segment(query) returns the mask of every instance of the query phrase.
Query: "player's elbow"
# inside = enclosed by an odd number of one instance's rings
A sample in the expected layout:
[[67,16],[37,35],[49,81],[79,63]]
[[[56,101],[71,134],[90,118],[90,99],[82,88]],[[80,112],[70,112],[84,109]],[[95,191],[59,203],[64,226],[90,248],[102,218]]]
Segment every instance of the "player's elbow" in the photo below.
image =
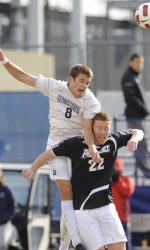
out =
[[139,141],[143,140],[144,134],[143,130],[137,129],[133,129],[132,132],[133,135],[137,137],[138,141]]

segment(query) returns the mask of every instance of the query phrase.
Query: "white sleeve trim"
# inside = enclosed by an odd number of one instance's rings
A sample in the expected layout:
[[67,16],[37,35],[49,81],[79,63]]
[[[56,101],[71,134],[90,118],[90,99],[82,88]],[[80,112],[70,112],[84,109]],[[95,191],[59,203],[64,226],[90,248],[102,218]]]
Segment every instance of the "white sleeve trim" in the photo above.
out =
[[82,204],[80,208],[80,210],[83,210],[84,208],[84,206],[88,199],[95,193],[100,191],[105,190],[109,188],[109,184],[107,185],[106,185],[93,189],[87,197]]
[[117,149],[117,143],[115,138],[114,137],[110,137],[109,140],[110,140],[114,143],[115,149],[113,155],[113,157]]

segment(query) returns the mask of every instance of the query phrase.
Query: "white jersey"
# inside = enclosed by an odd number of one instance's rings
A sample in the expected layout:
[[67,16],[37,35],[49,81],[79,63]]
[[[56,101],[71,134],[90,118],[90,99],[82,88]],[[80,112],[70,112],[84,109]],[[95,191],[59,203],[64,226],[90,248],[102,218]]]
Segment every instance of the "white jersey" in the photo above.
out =
[[39,74],[36,84],[36,88],[49,98],[49,115],[50,131],[47,148],[56,144],[63,140],[71,137],[83,135],[83,122],[84,118],[91,119],[95,116],[96,113],[100,112],[101,107],[100,104],[92,92],[88,88],[83,96],[83,97],[78,98],[74,96],[71,92],[68,87],[68,83],[64,81],[58,80],[51,78],[46,78],[40,75]]

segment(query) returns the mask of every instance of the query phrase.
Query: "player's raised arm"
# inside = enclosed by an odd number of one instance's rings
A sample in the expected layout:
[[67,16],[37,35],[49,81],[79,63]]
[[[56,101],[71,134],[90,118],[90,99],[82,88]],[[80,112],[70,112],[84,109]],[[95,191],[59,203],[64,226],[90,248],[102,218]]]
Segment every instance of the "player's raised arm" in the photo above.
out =
[[33,180],[35,174],[38,169],[44,165],[50,160],[51,160],[56,157],[52,150],[50,149],[46,151],[45,151],[38,156],[35,160],[30,168],[27,168],[22,171],[22,175],[27,179],[30,181]]
[[130,140],[128,141],[127,146],[128,150],[131,151],[135,151],[137,149],[138,143],[138,142],[142,140],[144,136],[144,132],[141,130],[137,129],[133,129],[132,132],[132,136]]
[[19,67],[13,63],[8,59],[5,56],[2,50],[0,48],[0,61],[4,66],[9,73],[15,78],[19,81],[26,84],[34,87],[36,83],[36,76],[29,74],[24,71]]

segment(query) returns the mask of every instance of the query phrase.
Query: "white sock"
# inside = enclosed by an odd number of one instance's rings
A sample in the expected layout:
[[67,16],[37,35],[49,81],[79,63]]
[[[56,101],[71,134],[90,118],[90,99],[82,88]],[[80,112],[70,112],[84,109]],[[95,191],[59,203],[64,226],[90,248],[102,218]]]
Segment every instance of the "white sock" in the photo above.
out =
[[70,243],[70,236],[67,229],[65,224],[64,221],[63,216],[61,216],[60,225],[60,245],[59,250],[68,250]]
[[73,201],[71,200],[67,200],[65,201],[61,201],[62,214],[64,221],[65,224],[68,231],[74,247],[80,243],[81,243],[81,240],[78,232],[77,225],[76,221],[75,212],[73,208]]

